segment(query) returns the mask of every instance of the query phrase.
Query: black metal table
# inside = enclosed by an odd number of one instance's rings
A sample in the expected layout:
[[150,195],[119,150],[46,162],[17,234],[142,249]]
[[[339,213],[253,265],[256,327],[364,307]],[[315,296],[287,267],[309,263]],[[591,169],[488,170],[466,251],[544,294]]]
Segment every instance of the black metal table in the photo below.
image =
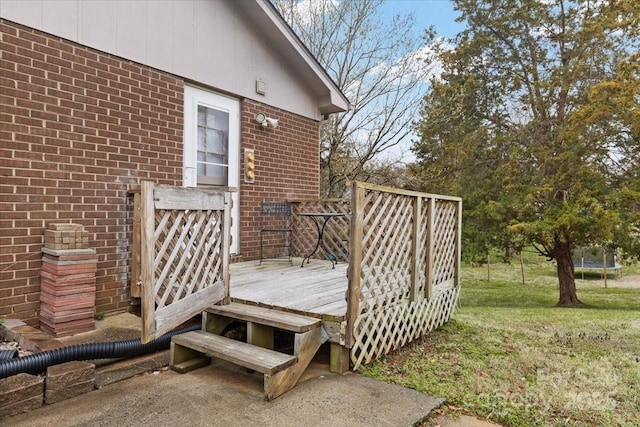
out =
[[344,214],[340,213],[314,212],[304,212],[297,214],[300,216],[308,217],[312,218],[316,226],[318,237],[316,245],[312,252],[305,256],[302,261],[301,267],[303,267],[306,259],[308,265],[311,258],[318,250],[321,247],[327,257],[332,263],[332,268],[334,268],[337,261],[337,256],[329,252],[323,242],[323,234],[328,221],[332,218],[344,216]]

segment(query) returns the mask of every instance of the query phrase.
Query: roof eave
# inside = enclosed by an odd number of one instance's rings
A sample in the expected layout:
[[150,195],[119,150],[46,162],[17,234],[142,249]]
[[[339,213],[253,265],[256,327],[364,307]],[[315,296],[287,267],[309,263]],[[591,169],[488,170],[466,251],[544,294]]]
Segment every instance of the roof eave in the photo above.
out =
[[349,101],[306,47],[283,19],[271,3],[267,0],[243,0],[234,2],[236,6],[252,19],[253,23],[260,29],[271,45],[275,47],[284,58],[292,64],[315,93],[318,100],[318,107],[321,114],[327,114],[347,111],[350,107]]

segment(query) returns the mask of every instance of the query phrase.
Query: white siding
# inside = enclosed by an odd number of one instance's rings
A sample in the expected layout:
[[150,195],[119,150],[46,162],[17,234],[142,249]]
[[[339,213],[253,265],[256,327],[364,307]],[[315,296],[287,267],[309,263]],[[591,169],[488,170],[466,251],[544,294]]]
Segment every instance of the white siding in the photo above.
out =
[[[122,18],[116,15],[119,3],[108,0],[97,0],[89,2],[80,2],[78,17],[78,41],[85,45],[122,56],[116,49],[117,31],[117,21]],[[43,22],[49,22],[48,18],[43,15]],[[69,19],[73,19],[73,15],[69,15]]]
[[[50,31],[61,37],[68,39],[77,39],[78,35],[78,28],[79,20],[77,19],[79,12],[79,3],[75,0],[60,0],[58,1],[43,2],[42,7],[42,16],[48,16],[52,30]],[[22,2],[22,4],[29,3],[31,2]],[[68,19],[72,17],[75,19]]]
[[145,23],[140,21],[140,17],[147,17],[147,2],[138,1],[140,2],[117,2],[119,20],[116,21],[116,39],[115,41],[116,49],[121,56],[129,58],[146,58],[147,31]]
[[[320,119],[317,96],[287,64],[246,19],[231,3],[215,0],[166,0],[156,1],[122,0],[117,1],[107,0],[0,0],[0,17],[56,35],[96,49],[160,69],[238,96],[250,98],[315,119]],[[255,93],[255,80],[262,77],[267,83],[267,95],[263,96]]]

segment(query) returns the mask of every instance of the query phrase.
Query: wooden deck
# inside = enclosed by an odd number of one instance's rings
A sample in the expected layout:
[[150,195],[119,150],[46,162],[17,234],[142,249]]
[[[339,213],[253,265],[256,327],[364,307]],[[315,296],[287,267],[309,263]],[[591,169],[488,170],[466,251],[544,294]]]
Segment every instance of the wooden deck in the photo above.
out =
[[338,264],[334,270],[328,260],[312,259],[310,263],[300,267],[301,258],[294,258],[293,263],[278,261],[263,261],[261,266],[258,261],[253,261],[231,264],[230,294],[232,301],[256,305],[339,322],[345,318],[347,306],[345,296],[347,289],[347,264],[343,262]]
[[[461,222],[462,202],[459,198],[421,193],[357,182],[353,183],[350,201],[297,201],[295,212],[340,212],[345,215],[330,222],[323,241],[331,253],[341,254],[350,262],[347,280],[347,263],[340,263],[335,270],[329,261],[315,258],[301,269],[299,257],[292,263],[268,260],[261,265],[258,261],[230,264],[229,244],[231,220],[227,194],[211,190],[162,186],[144,181],[135,207],[134,234],[140,233],[140,239],[134,239],[133,258],[139,265],[132,276],[141,286],[143,321],[143,343],[148,341],[215,305],[229,300],[249,306],[265,307],[280,312],[289,312],[322,320],[322,328],[316,328],[323,342],[330,341],[332,371],[340,372],[366,365],[380,356],[420,337],[449,320],[458,305],[460,290]],[[303,223],[293,226],[292,246],[295,253],[306,253],[317,241],[317,234]],[[247,324],[248,333],[257,334],[261,343],[272,320],[255,315]]]

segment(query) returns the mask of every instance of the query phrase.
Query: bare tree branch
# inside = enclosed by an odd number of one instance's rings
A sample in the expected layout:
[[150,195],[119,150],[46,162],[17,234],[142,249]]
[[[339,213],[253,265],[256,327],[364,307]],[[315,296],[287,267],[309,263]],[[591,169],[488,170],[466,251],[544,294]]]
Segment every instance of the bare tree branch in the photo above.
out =
[[321,140],[322,191],[324,196],[339,197],[347,191],[345,184],[349,181],[359,179],[377,179],[373,166],[380,167],[380,155],[405,142],[412,133],[415,120],[419,117],[420,104],[428,83],[433,55],[428,47],[434,40],[432,32],[428,30],[423,38],[413,36],[407,31],[416,24],[413,15],[397,16],[389,22],[382,21],[379,13],[383,0],[334,1],[328,0],[303,1],[291,0],[273,0],[275,6],[353,104],[350,111],[333,116],[322,123]]

